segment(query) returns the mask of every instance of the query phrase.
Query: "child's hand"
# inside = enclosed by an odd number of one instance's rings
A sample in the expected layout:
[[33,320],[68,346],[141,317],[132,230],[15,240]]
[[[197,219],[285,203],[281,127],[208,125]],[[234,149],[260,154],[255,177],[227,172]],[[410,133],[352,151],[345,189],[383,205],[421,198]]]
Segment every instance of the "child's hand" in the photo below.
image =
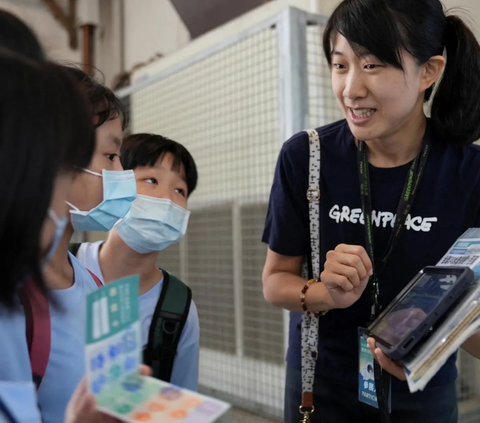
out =
[[[67,407],[65,417],[65,423],[116,423],[121,421],[101,412],[96,409],[96,401],[92,394],[87,391],[87,381],[85,377],[77,387]],[[142,375],[146,376],[150,376],[152,372],[151,368],[141,365],[139,370]]]
[[113,423],[118,422],[118,420],[103,413],[97,410],[96,409],[96,401],[92,394],[87,391],[87,381],[85,377],[77,387],[67,407],[65,417],[65,423],[85,423],[89,422],[94,423]]
[[383,369],[392,375],[403,381],[406,380],[406,375],[403,367],[396,363],[387,356],[380,348],[376,348],[376,343],[374,338],[368,338],[367,342],[370,350],[373,356],[378,362]]
[[152,376],[152,369],[149,367],[145,365],[140,365],[139,372],[144,376]]

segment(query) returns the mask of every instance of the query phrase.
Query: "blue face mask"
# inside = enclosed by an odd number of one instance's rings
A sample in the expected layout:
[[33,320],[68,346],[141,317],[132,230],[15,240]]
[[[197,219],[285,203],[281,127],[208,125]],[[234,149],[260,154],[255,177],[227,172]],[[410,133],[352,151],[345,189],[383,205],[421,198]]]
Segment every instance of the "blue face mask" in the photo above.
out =
[[70,210],[72,227],[78,231],[100,231],[105,232],[110,230],[116,222],[127,214],[131,207],[132,202],[136,197],[136,182],[134,174],[132,170],[122,171],[111,171],[103,170],[101,174],[86,169],[82,169],[83,171],[103,178],[103,200],[99,205],[88,211],[82,211],[72,204],[67,202],[67,204],[75,210]]
[[139,195],[134,202],[130,211],[124,219],[117,224],[114,228],[121,238],[130,248],[139,253],[144,254],[161,251],[170,245],[178,241],[185,235],[188,223],[190,212],[182,207],[177,205],[170,200]]
[[59,218],[53,209],[48,209],[48,217],[54,222],[55,226],[55,231],[54,238],[52,242],[49,250],[45,256],[42,260],[42,269],[44,270],[47,266],[55,253],[62,238],[66,227],[68,222],[67,216],[60,217]]

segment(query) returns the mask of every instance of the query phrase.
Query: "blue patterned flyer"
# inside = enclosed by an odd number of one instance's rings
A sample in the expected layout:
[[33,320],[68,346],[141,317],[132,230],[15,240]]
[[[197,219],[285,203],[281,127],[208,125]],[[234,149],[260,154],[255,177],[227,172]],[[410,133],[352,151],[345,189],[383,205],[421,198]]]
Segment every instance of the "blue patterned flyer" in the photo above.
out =
[[230,404],[183,389],[153,378],[140,375],[138,369],[141,362],[142,346],[138,307],[139,285],[139,276],[132,276],[110,283],[87,296],[86,366],[89,390],[95,397],[100,410],[125,422],[178,423],[208,423],[213,422],[230,408]]

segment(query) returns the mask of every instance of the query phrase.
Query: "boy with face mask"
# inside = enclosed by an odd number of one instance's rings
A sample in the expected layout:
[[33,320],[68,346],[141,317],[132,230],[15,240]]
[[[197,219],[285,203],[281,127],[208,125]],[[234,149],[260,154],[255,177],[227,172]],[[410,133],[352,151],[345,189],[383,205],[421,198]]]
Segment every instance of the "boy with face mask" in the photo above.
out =
[[[134,134],[124,140],[121,151],[121,158],[124,169],[132,169],[135,174],[138,196],[134,202],[131,210],[123,220],[116,224],[105,242],[84,243],[77,248],[76,255],[80,262],[106,283],[131,274],[140,274],[140,315],[144,348],[149,344],[149,337],[153,336],[151,326],[160,298],[165,296],[165,287],[174,281],[184,286],[182,282],[157,267],[157,257],[159,252],[182,238],[185,234],[190,213],[186,210],[187,200],[196,187],[197,181],[197,172],[195,163],[191,155],[181,144],[158,135],[146,134]],[[169,381],[178,386],[192,390],[196,390],[198,386],[199,330],[197,310],[194,303],[189,301],[190,307],[186,309],[186,321],[178,323],[181,333],[176,350],[170,353],[174,358],[171,376]]]

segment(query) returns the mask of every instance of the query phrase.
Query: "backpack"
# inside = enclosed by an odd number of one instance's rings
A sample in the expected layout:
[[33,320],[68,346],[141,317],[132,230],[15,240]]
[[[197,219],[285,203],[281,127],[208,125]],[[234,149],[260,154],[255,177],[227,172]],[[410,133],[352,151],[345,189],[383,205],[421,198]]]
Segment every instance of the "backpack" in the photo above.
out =
[[[24,310],[26,325],[26,336],[32,372],[32,378],[38,390],[45,374],[49,359],[51,344],[51,333],[50,306],[48,298],[40,289],[33,278],[29,278],[19,291],[20,300]],[[99,289],[103,285],[96,275],[89,271]]]
[[[158,300],[155,309],[150,326],[147,345],[143,352],[143,363],[152,368],[153,373],[153,377],[170,383],[176,353],[179,342],[188,317],[189,312],[192,299],[192,291],[187,285],[172,274],[160,268],[164,276],[163,286]],[[69,247],[70,252],[76,256],[81,245],[80,243],[72,243]]]

